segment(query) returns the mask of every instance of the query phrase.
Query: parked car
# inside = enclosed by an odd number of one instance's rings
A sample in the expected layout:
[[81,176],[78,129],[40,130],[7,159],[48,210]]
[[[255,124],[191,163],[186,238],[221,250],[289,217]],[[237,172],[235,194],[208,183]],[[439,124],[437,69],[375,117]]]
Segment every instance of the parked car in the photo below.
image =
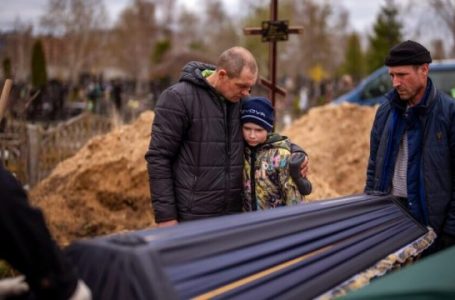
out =
[[[392,89],[392,83],[386,66],[384,66],[375,71],[361,82],[359,85],[349,92],[340,96],[333,101],[333,103],[338,104],[346,102],[362,105],[370,105],[381,104],[386,100],[384,96],[385,93]],[[437,61],[433,61],[430,65],[430,72],[429,74],[435,86],[440,90],[445,92],[455,98],[455,60],[441,60]]]

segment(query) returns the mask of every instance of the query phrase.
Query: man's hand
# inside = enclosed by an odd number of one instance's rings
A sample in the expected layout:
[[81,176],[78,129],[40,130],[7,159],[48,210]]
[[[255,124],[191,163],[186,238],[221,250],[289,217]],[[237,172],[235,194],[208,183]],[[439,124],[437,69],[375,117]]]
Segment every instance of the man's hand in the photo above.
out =
[[7,278],[0,280],[0,299],[6,299],[10,297],[17,296],[23,294],[29,290],[29,286],[28,285],[25,281],[25,277],[21,275],[21,276],[14,277],[10,278]]
[[92,295],[91,291],[87,285],[81,280],[78,280],[78,283],[75,291],[69,300],[90,300],[92,299]]
[[305,158],[303,162],[301,164],[300,168],[300,172],[302,177],[307,177],[307,176],[309,172],[309,161],[308,156],[305,156]]
[[157,227],[160,228],[162,228],[174,226],[178,224],[177,220],[169,220],[171,221],[160,222],[162,223],[157,223]]

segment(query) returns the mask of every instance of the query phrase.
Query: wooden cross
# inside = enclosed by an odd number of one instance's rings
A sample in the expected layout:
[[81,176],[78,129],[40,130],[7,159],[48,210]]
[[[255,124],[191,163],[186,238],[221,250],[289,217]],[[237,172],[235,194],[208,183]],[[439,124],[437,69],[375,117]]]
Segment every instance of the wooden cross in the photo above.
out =
[[284,96],[286,95],[286,91],[276,85],[276,71],[277,41],[288,41],[288,34],[299,34],[304,31],[302,26],[288,26],[288,21],[281,21],[277,19],[278,11],[278,0],[271,0],[270,9],[270,21],[262,21],[262,27],[245,27],[243,30],[245,35],[261,35],[263,42],[269,42],[269,80],[261,78],[261,83],[269,89],[269,97],[272,101],[272,105],[275,106],[275,94],[278,93]]

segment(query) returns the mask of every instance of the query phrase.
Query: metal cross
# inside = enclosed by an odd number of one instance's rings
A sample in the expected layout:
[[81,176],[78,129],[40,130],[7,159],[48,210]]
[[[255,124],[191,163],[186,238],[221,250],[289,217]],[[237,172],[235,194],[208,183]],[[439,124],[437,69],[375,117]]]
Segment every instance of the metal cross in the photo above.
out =
[[299,34],[303,32],[303,26],[288,26],[288,21],[281,21],[277,19],[278,11],[278,0],[271,0],[270,9],[270,21],[262,21],[262,27],[245,27],[243,30],[245,35],[261,35],[263,42],[269,42],[269,80],[261,78],[261,83],[269,89],[269,97],[272,102],[272,104],[275,108],[275,94],[278,93],[284,96],[286,95],[286,91],[276,85],[277,41],[288,41],[288,34]]

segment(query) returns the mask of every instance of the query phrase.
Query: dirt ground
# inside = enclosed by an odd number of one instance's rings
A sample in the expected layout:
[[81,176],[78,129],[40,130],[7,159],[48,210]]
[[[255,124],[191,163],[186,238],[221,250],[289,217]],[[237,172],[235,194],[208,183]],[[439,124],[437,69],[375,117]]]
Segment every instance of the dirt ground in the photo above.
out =
[[[142,229],[154,225],[145,160],[144,156],[149,142],[153,112],[145,112],[133,124],[120,127],[105,135],[93,138],[74,156],[60,163],[50,176],[36,186],[30,193],[31,202],[43,209],[52,233],[58,242],[64,246],[73,240],[127,230]],[[290,128],[282,132],[307,151],[310,157],[311,172],[309,178],[313,184],[313,193],[306,198],[310,200],[324,199],[362,192],[365,179],[365,174],[369,145],[369,133],[376,109],[371,107],[362,107],[351,105],[334,106],[327,105],[313,109],[292,124]]]
[[294,122],[290,128],[281,133],[287,136],[295,143],[303,147],[310,157],[310,173],[309,178],[314,184],[314,192],[307,198],[311,200],[329,198],[335,196],[349,195],[362,192],[365,184],[367,163],[369,154],[369,140],[371,128],[377,107],[370,107],[345,104],[339,106],[327,105],[311,109],[307,114]]
[[64,244],[79,238],[154,226],[146,167],[144,156],[149,142],[153,112],[144,112],[133,124],[120,127],[105,135],[93,138],[74,156],[60,163],[48,177],[37,185],[30,193],[31,201],[44,210],[51,231],[58,242]]

